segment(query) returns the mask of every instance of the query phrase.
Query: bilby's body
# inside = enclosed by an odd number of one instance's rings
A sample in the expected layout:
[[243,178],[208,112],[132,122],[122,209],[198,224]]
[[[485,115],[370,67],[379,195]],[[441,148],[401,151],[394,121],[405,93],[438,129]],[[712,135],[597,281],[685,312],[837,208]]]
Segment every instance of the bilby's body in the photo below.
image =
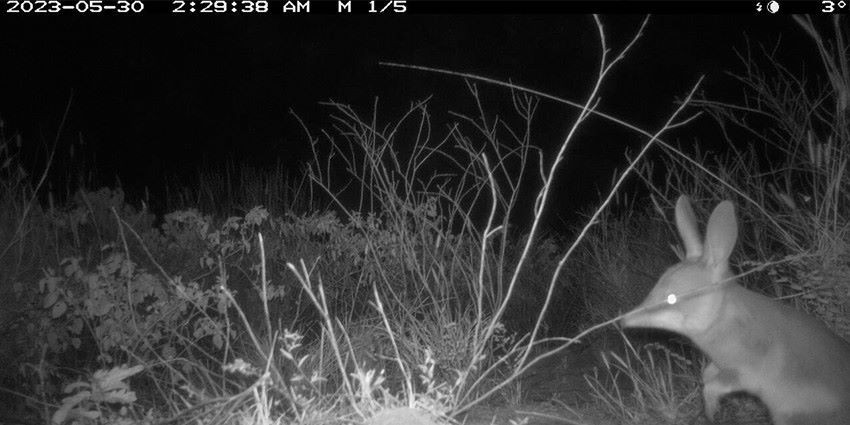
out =
[[820,321],[781,303],[742,287],[732,280],[728,260],[736,241],[738,231],[733,204],[728,201],[719,204],[709,219],[704,243],[697,227],[696,220],[688,198],[679,197],[676,208],[676,222],[685,247],[686,259],[667,270],[642,304],[623,318],[622,326],[666,329],[689,337],[711,360],[703,372],[705,411],[711,420],[717,411],[721,396],[732,392],[744,391],[760,398],[767,407],[776,425],[850,425],[850,344],[832,332]]

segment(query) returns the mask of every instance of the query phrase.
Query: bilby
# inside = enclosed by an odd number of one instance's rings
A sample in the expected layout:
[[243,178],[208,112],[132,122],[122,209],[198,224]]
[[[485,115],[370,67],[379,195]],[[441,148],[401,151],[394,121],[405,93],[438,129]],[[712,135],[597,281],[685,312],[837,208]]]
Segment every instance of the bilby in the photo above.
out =
[[759,398],[767,408],[775,425],[850,425],[850,344],[832,332],[820,321],[778,301],[744,288],[736,283],[729,268],[729,258],[737,239],[738,227],[733,204],[729,201],[720,202],[711,215],[703,242],[689,198],[681,195],[676,204],[676,224],[685,249],[686,258],[666,271],[644,301],[621,320],[623,327],[659,328],[687,336],[709,359],[702,375],[705,412],[712,421],[718,410],[721,397],[732,392],[743,391]]

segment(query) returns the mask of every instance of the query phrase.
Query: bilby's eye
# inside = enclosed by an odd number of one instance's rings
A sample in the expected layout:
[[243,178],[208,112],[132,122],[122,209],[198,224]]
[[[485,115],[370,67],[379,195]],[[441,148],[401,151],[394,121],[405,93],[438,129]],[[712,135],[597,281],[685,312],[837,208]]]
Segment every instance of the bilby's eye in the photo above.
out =
[[666,301],[668,304],[672,305],[676,303],[677,302],[677,298],[676,294],[670,293],[672,294],[668,294]]

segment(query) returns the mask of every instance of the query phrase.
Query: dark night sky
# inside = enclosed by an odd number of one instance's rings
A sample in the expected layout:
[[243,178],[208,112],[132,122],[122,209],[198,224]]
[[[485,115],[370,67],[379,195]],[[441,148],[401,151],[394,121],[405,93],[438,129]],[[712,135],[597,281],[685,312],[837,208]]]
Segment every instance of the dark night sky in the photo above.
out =
[[[21,132],[26,143],[39,144],[52,139],[70,93],[74,91],[69,119],[60,139],[65,146],[83,137],[107,183],[116,173],[127,188],[160,185],[163,175],[192,169],[203,156],[213,163],[227,159],[264,164],[277,157],[295,166],[307,146],[302,132],[287,112],[292,107],[316,130],[327,125],[320,102],[330,99],[351,104],[367,116],[377,95],[380,99],[380,116],[393,121],[410,102],[433,94],[432,111],[472,112],[470,99],[458,78],[379,66],[381,60],[452,69],[514,82],[569,99],[580,100],[588,93],[598,61],[598,38],[590,16],[419,15],[415,16],[303,16],[238,18],[217,16],[73,17],[0,17],[0,114],[8,130]],[[745,51],[747,43],[773,45],[782,37],[782,51],[794,67],[800,64],[799,49],[811,52],[811,43],[787,15],[762,17],[661,15],[652,18],[644,37],[606,83],[601,109],[656,130],[702,73],[708,76],[704,88],[708,97],[731,99],[741,91],[723,71],[743,69],[733,50]],[[623,168],[623,148],[641,143],[632,133],[592,133],[602,126],[590,127],[577,142],[564,175],[565,182],[589,172],[606,185],[610,180],[612,166]],[[574,110],[546,103],[538,120],[539,144],[547,147],[561,141]],[[640,16],[603,16],[612,47],[621,47],[642,20]],[[684,141],[711,136],[691,130],[676,134]],[[504,99],[504,89],[489,88],[489,99]]]

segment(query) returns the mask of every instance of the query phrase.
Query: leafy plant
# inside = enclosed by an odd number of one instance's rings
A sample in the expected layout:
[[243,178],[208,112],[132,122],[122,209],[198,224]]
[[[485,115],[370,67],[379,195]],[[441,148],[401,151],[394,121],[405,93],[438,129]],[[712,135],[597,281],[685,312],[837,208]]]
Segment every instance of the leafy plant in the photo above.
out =
[[81,425],[88,424],[108,423],[117,425],[138,423],[127,414],[137,399],[136,395],[124,381],[143,370],[143,366],[138,365],[133,367],[121,366],[106,370],[102,369],[95,372],[88,381],[79,381],[66,385],[63,392],[69,395],[62,399],[61,407],[51,416],[52,424],[72,423]]

